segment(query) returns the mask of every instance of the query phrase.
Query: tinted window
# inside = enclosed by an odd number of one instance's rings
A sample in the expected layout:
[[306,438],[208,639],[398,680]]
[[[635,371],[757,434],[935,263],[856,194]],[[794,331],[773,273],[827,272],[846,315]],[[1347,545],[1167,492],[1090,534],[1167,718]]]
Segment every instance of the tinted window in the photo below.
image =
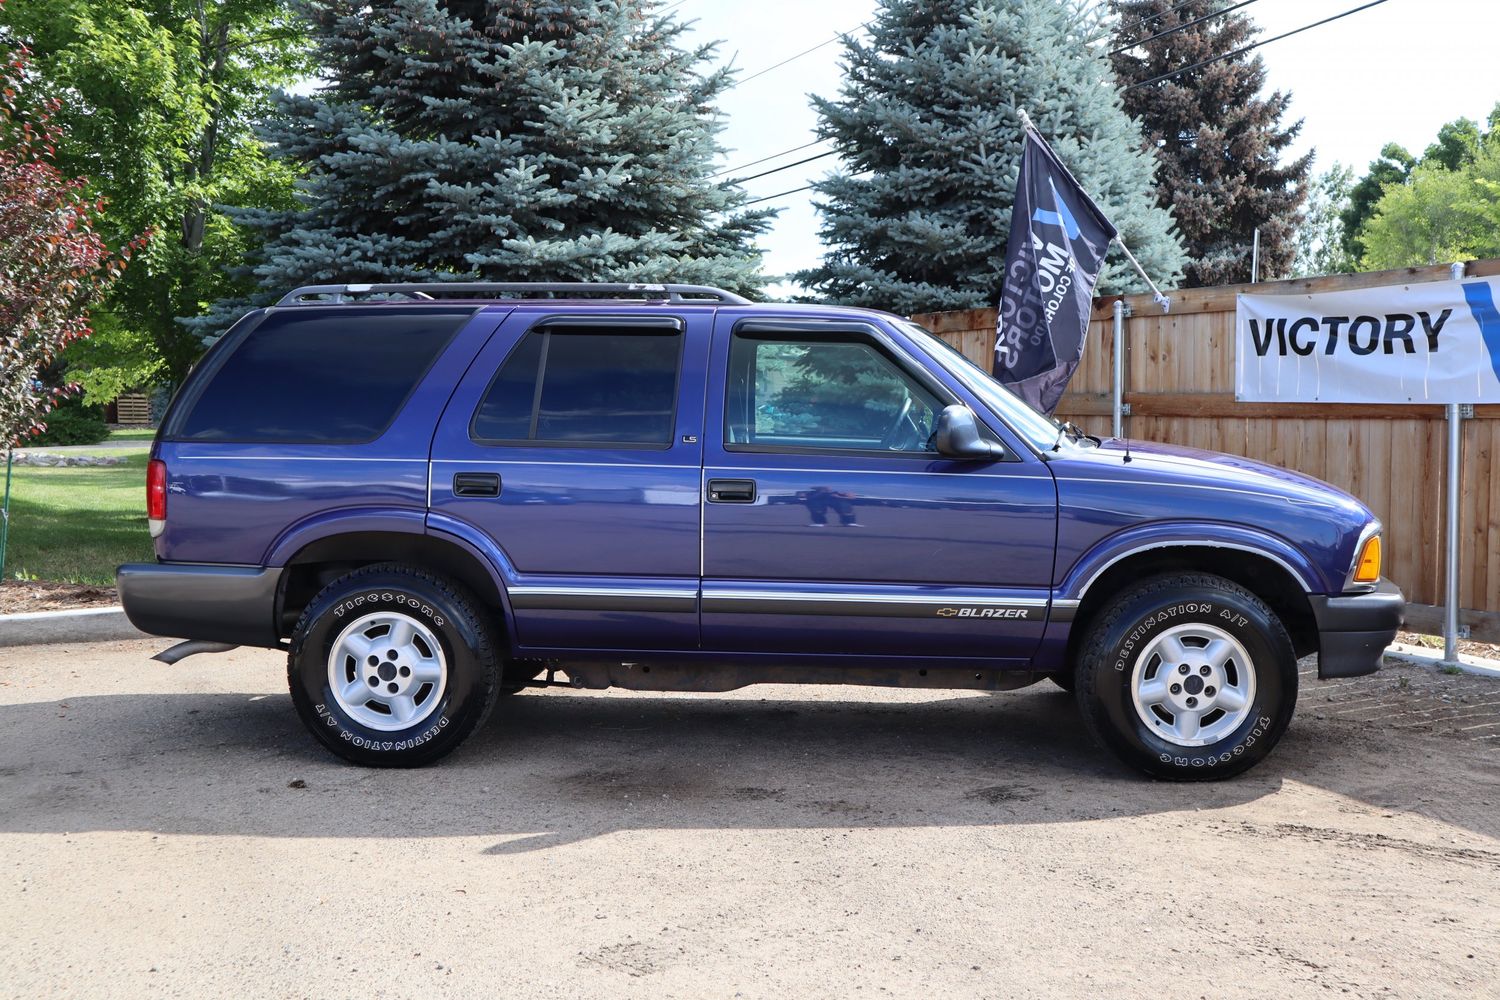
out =
[[478,440],[670,446],[673,434],[682,333],[672,329],[619,331],[560,327],[531,331],[505,361],[476,412],[470,431]]
[[169,429],[169,436],[199,440],[298,443],[353,443],[375,439],[386,429],[425,372],[474,309],[402,309],[398,307],[306,307],[272,312],[214,368],[206,370],[186,413]]
[[732,342],[726,444],[758,447],[806,447],[869,451],[926,452],[939,408],[938,400],[870,342],[801,338],[790,336],[770,338],[736,336]]

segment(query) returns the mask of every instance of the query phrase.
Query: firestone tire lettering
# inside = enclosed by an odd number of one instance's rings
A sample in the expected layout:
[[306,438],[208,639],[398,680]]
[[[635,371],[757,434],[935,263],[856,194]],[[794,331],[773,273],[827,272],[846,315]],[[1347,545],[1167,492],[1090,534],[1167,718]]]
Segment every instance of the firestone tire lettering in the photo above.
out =
[[[484,613],[478,601],[458,584],[408,565],[384,564],[358,570],[330,584],[309,603],[295,629],[287,668],[293,701],[307,728],[326,748],[355,763],[371,766],[408,767],[430,763],[452,751],[486,720],[497,699],[500,679],[497,632],[498,612]],[[408,731],[375,731],[350,718],[329,695],[328,658],[335,638],[352,612],[370,613],[381,609],[398,610],[405,615],[420,616],[431,625],[442,648],[448,674],[436,712]]]

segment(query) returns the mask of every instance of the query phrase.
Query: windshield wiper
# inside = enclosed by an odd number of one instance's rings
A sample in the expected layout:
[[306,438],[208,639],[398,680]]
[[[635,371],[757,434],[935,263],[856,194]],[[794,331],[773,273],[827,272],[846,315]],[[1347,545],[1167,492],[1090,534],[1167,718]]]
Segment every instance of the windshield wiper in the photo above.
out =
[[1092,442],[1095,448],[1102,446],[1102,439],[1098,437],[1085,432],[1071,421],[1059,421],[1059,434],[1052,450],[1057,451],[1064,436],[1069,436],[1075,441],[1086,439]]

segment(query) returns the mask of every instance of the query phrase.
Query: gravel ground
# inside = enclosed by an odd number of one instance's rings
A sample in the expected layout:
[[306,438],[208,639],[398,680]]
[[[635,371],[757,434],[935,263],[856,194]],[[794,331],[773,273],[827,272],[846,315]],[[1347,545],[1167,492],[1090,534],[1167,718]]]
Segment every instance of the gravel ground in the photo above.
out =
[[0,649],[0,941],[0,995],[18,997],[751,997],[1500,997],[1500,682],[1397,666],[1370,678],[1320,684],[1306,677],[1299,715],[1275,756],[1241,779],[1213,786],[1151,783],[1121,769],[1089,744],[1070,699],[1045,684],[1006,695],[765,686],[727,695],[529,692],[503,703],[489,727],[443,766],[409,773],[360,770],[331,760],[302,733],[285,692],[282,657],[252,649],[165,666],[147,661],[162,641]]

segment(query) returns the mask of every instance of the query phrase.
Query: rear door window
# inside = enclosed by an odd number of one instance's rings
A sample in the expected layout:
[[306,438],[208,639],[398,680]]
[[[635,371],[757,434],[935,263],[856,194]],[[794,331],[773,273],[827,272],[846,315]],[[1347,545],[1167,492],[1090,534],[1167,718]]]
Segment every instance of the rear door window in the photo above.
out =
[[475,413],[471,426],[471,438],[482,443],[667,448],[672,443],[683,340],[682,330],[674,326],[616,329],[603,325],[542,327],[528,332],[502,365]]
[[197,374],[187,388],[189,396],[174,414],[165,436],[183,440],[234,442],[353,444],[372,441],[386,430],[436,358],[475,311],[472,307],[306,306],[272,311],[209,369]]

